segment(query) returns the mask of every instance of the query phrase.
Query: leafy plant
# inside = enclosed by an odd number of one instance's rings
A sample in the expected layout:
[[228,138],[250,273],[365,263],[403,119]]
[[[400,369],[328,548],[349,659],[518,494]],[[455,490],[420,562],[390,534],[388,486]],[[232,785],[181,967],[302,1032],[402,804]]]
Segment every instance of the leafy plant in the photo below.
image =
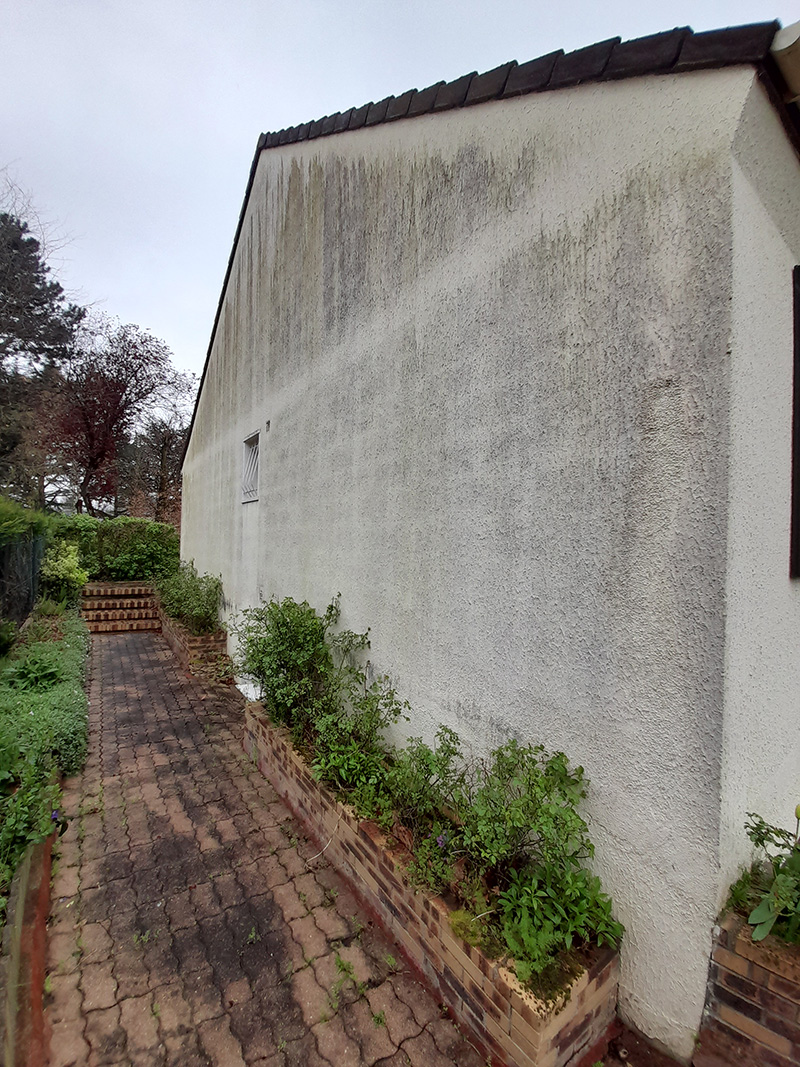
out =
[[78,546],[56,541],[48,549],[43,560],[40,575],[42,590],[47,596],[72,605],[78,602],[82,589],[89,577],[88,573],[80,564]]
[[36,613],[15,646],[9,666],[0,678],[0,922],[10,879],[27,844],[65,826],[59,810],[59,791],[52,778],[57,774],[74,774],[84,763],[87,741],[86,698],[83,685],[88,639],[84,622],[73,612],[53,620]]
[[171,525],[125,516],[101,520],[84,514],[56,519],[55,532],[56,541],[77,547],[81,567],[86,570],[90,579],[117,581],[151,581],[175,572],[180,565],[180,545],[178,532]]
[[222,592],[221,578],[207,574],[200,576],[192,563],[183,562],[176,572],[160,577],[157,584],[162,607],[168,616],[179,621],[193,634],[204,634],[214,632],[220,628],[219,609]]
[[387,788],[391,796],[394,813],[399,821],[416,835],[426,832],[430,824],[438,818],[444,810],[450,810],[463,793],[465,786],[465,774],[459,738],[455,732],[444,724],[437,730],[435,747],[431,748],[419,738],[410,737],[405,748],[396,755],[387,775]]
[[795,810],[796,822],[795,834],[765,822],[758,814],[748,813],[746,831],[754,845],[765,852],[769,866],[755,864],[743,885],[741,880],[731,891],[733,897],[743,902],[754,897],[757,901],[747,920],[754,928],[752,935],[754,941],[763,940],[770,932],[791,943],[800,943],[800,804]]

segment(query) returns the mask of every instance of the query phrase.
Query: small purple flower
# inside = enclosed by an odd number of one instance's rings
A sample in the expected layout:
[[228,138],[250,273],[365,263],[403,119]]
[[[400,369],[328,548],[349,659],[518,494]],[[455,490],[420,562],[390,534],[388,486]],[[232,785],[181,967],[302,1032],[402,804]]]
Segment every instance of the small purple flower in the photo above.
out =
[[441,849],[445,849],[447,842],[447,837],[444,833],[439,835],[436,839],[437,846]]
[[60,817],[59,811],[57,809],[52,811],[51,816],[51,821],[58,821]]

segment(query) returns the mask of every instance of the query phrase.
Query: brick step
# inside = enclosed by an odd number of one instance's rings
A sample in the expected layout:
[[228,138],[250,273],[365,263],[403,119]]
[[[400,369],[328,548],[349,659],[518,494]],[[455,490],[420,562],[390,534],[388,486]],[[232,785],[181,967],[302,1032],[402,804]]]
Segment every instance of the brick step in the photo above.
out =
[[156,602],[155,597],[143,597],[122,598],[84,597],[82,601],[82,610],[87,611],[105,610],[156,609]]
[[133,619],[122,619],[107,621],[87,621],[87,627],[90,633],[118,633],[136,631],[142,631],[161,632],[161,625],[158,618],[137,620]]
[[82,610],[82,616],[86,622],[136,621],[159,618],[157,610],[153,608],[137,610],[133,609],[121,610]]
[[142,596],[153,596],[155,591],[154,586],[149,583],[89,583],[83,587],[83,598],[100,596],[112,598]]

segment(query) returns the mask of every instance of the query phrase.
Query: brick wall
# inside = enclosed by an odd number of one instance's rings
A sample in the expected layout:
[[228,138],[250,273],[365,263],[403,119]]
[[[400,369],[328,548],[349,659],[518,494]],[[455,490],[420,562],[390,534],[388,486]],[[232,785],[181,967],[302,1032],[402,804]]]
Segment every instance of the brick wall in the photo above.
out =
[[162,634],[179,662],[184,669],[189,670],[192,661],[216,654],[226,654],[227,636],[222,630],[211,634],[193,635],[184,627],[166,615],[159,607]]
[[714,940],[705,1011],[697,1049],[692,1062],[697,1067],[800,1067],[800,946],[790,946],[771,936],[759,943],[752,942],[749,926],[737,915],[729,915],[722,923]]
[[602,1057],[615,1016],[618,978],[618,954],[609,950],[599,951],[593,965],[574,982],[569,995],[553,1006],[548,1007],[521,987],[514,976],[452,933],[444,900],[414,892],[403,876],[404,851],[389,849],[384,835],[374,823],[359,820],[314,778],[294,750],[285,731],[271,727],[258,704],[246,708],[245,749],[338,870],[348,879],[354,890],[396,942],[407,959],[464,1026],[468,1026],[486,1058],[515,1067],[585,1067]]

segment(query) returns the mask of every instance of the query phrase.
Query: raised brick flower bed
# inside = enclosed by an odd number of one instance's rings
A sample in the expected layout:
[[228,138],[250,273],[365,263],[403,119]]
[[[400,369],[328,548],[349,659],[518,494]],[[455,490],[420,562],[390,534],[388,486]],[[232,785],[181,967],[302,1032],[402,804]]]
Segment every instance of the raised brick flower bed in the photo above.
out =
[[772,936],[753,943],[750,928],[740,916],[731,913],[721,924],[715,935],[704,1016],[693,1064],[700,1067],[800,1067],[800,946],[789,945]]
[[167,616],[159,605],[159,611],[162,635],[167,642],[182,667],[188,671],[194,661],[201,661],[226,654],[227,636],[224,631],[200,635],[193,635],[177,621]]
[[389,848],[386,838],[374,823],[360,820],[315,779],[294,749],[286,731],[272,726],[257,703],[246,707],[244,748],[333,864],[347,878],[356,894],[393,938],[411,964],[462,1025],[471,1031],[475,1043],[488,1059],[515,1067],[588,1067],[602,1057],[615,1016],[618,978],[618,954],[608,949],[598,950],[592,965],[575,980],[567,994],[554,1004],[546,1005],[520,986],[514,975],[456,936],[451,930],[447,905],[442,899],[415,892],[404,876],[404,862],[409,856],[400,848]]

